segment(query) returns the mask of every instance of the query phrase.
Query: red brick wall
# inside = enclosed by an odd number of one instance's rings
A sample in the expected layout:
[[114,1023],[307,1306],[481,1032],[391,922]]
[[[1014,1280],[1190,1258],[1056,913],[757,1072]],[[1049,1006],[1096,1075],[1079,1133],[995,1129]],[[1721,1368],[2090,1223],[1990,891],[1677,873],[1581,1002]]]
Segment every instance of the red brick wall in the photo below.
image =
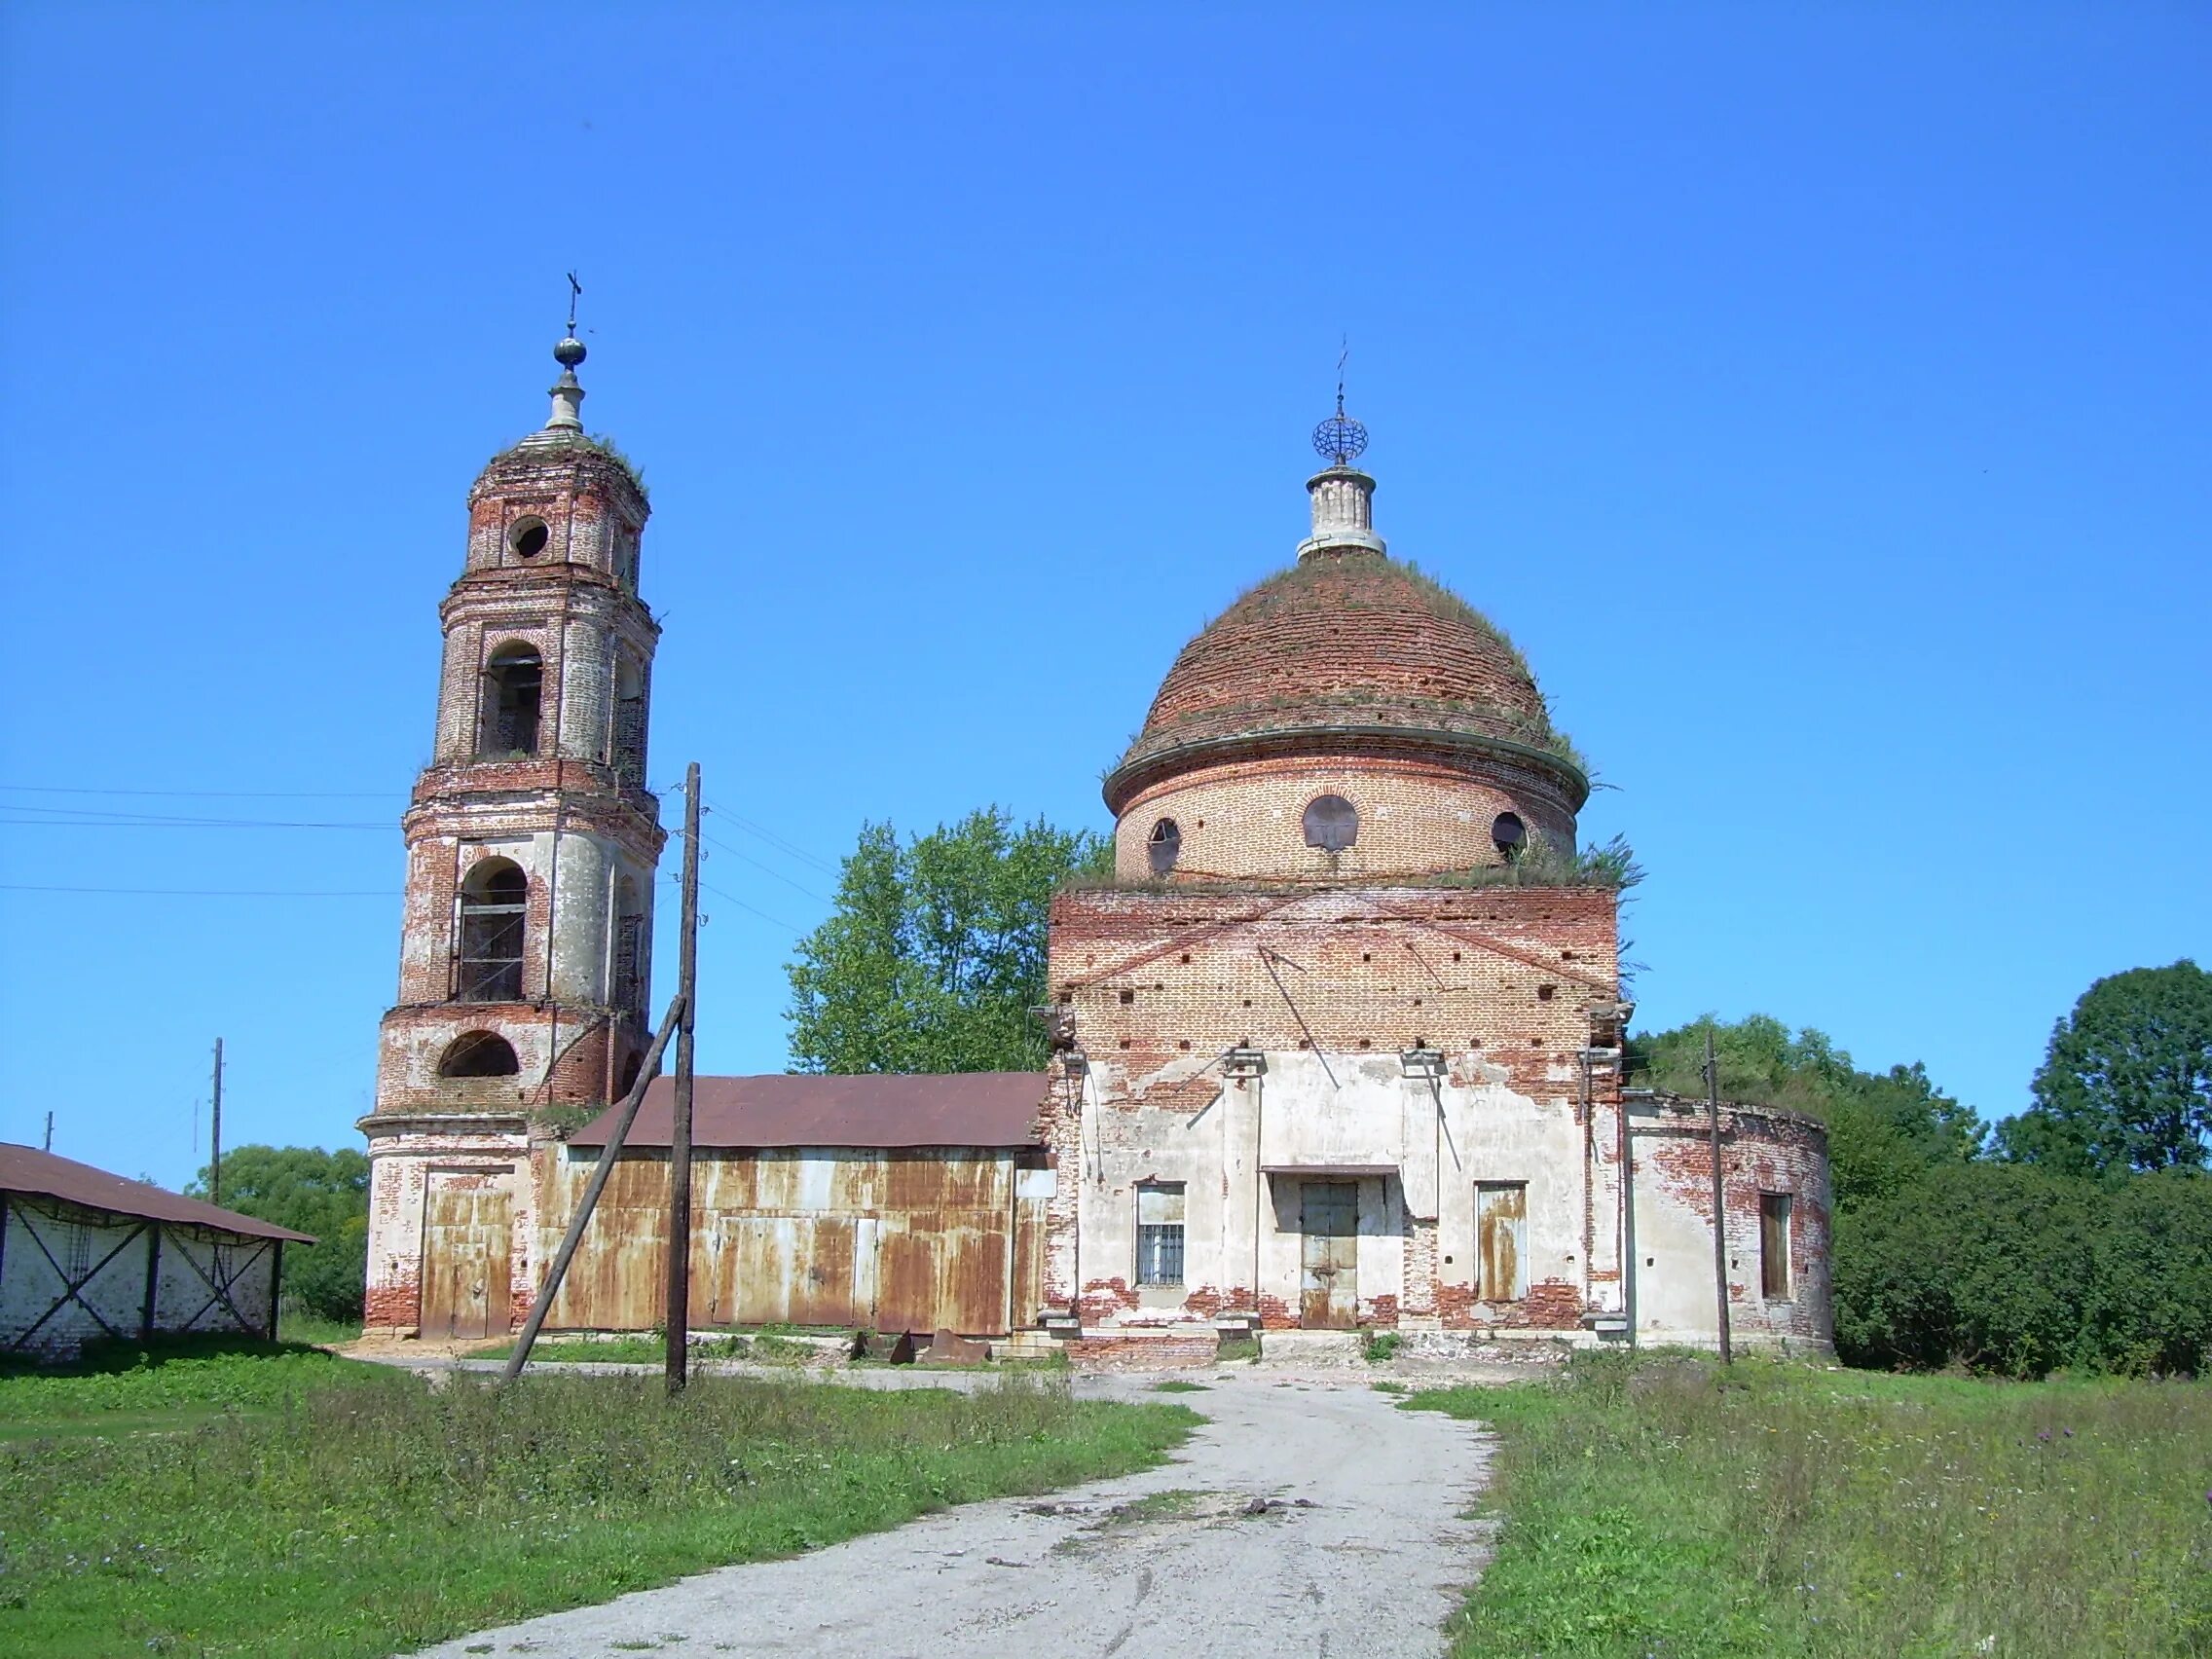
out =
[[1233,895],[1076,890],[1054,900],[1049,972],[1053,998],[1073,1010],[1078,1040],[1092,1056],[1116,1058],[1137,1082],[1129,1100],[1151,1099],[1165,1085],[1145,1080],[1195,1055],[1209,1058],[1241,1042],[1263,1050],[1318,1047],[1329,1052],[1396,1052],[1422,1041],[1449,1053],[1466,1049],[1508,1070],[1515,1090],[1539,1098],[1569,1094],[1555,1078],[1590,1041],[1589,1005],[1617,995],[1616,895],[1606,890],[1503,887],[1467,890],[1395,887]]

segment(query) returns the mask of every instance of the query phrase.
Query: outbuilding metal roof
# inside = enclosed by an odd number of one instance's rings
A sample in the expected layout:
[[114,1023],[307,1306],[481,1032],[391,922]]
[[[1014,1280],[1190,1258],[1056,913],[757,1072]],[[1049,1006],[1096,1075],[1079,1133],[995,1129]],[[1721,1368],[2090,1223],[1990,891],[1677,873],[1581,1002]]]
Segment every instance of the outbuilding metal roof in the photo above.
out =
[[[1014,1148],[1041,1145],[1037,1123],[1048,1094],[1048,1073],[777,1075],[695,1078],[692,1137],[695,1146],[722,1148],[843,1147],[876,1149],[941,1147]],[[673,1078],[653,1079],[625,1145],[663,1148],[671,1143]],[[604,1146],[615,1113],[610,1109],[570,1138],[571,1146]]]
[[91,1208],[163,1222],[195,1225],[253,1236],[308,1243],[317,1241],[309,1235],[23,1145],[0,1142],[0,1192],[43,1195]]

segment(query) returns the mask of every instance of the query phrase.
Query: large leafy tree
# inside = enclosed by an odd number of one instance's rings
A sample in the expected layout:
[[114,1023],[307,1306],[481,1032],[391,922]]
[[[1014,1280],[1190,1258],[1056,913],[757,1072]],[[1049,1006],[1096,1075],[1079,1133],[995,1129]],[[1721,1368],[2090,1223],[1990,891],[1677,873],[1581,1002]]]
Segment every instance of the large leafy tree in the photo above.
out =
[[1072,875],[1097,871],[1110,861],[1110,844],[1093,832],[1058,830],[1041,820],[1021,827],[994,806],[902,844],[890,823],[865,825],[855,851],[843,863],[834,912],[798,945],[797,959],[787,966],[793,995],[787,1014],[793,1068],[806,1073],[949,1072],[1040,1068],[1048,1055],[1045,1029],[1031,1012],[1046,1001],[1046,935],[1051,894]]
[[[229,1150],[222,1157],[221,1201],[225,1208],[316,1236],[315,1246],[287,1246],[284,1257],[284,1296],[291,1302],[323,1318],[347,1322],[361,1317],[364,1297],[369,1161],[359,1150],[248,1145]],[[189,1197],[208,1197],[208,1170],[204,1168],[187,1189]]]
[[2186,959],[2162,968],[2140,968],[2097,979],[2054,1029],[2044,1063],[2033,1079],[2033,1106],[2001,1128],[2001,1148],[2009,1158],[2078,1174],[2204,1167],[2212,1159],[2212,974]]

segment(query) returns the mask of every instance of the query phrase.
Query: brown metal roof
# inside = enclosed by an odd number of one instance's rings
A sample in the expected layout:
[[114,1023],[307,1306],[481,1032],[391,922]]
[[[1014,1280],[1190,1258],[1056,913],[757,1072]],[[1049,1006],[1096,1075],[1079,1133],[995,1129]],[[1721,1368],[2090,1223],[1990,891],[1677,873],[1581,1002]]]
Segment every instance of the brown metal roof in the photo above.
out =
[[[1036,1124],[1048,1094],[1047,1073],[774,1075],[751,1077],[697,1077],[694,1088],[694,1145],[723,1148],[842,1147],[882,1149],[935,1147],[1015,1148],[1041,1144]],[[670,1143],[673,1078],[654,1078],[625,1144],[665,1147]],[[570,1138],[572,1145],[604,1146],[614,1114],[610,1109]]]
[[308,1243],[316,1242],[315,1237],[136,1181],[123,1178],[83,1163],[22,1145],[0,1142],[0,1191],[47,1196],[83,1206],[157,1221],[195,1225],[254,1236]]

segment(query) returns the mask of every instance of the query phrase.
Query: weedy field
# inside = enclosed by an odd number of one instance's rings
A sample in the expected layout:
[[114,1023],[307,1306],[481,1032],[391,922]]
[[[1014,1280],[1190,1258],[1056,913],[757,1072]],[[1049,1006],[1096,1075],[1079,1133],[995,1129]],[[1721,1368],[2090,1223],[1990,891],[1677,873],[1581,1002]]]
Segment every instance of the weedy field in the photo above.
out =
[[1406,1404],[1487,1421],[1501,1440],[1488,1507],[1504,1518],[1496,1555],[1452,1629],[1456,1655],[1629,1656],[1633,1659],[1828,1659],[2212,1654],[2212,1384],[2105,1382],[1992,1382],[1741,1361],[1726,1371],[1705,1358],[1605,1355],[1579,1360],[1559,1382],[1424,1392]]
[[77,1376],[0,1376],[0,1652],[72,1659],[119,1654],[377,1656],[557,1608],[599,1602],[716,1565],[787,1554],[897,1524],[945,1504],[1050,1489],[1151,1466],[1198,1420],[1180,1406],[1078,1403],[1061,1384],[1015,1378],[976,1396],[701,1377],[673,1404],[656,1377],[534,1377],[506,1389],[464,1375],[434,1390],[405,1373],[349,1362],[315,1349],[261,1345],[120,1358]]
[[[533,1346],[531,1363],[577,1363],[664,1365],[666,1354],[665,1339],[651,1334],[596,1339],[561,1338],[541,1339]],[[688,1351],[693,1361],[730,1358],[797,1365],[816,1355],[813,1346],[770,1332],[754,1335],[736,1334],[690,1342]],[[508,1357],[514,1348],[511,1341],[485,1345],[473,1357]]]

